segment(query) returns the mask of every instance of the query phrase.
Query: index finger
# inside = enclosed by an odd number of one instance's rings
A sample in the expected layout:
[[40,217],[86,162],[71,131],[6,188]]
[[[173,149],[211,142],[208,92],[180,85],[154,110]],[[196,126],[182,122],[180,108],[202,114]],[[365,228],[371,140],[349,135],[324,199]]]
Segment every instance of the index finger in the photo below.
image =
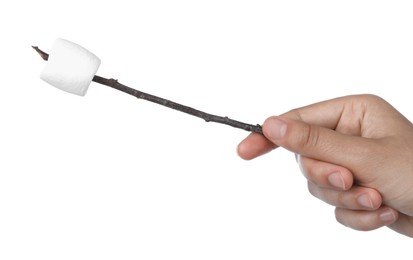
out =
[[[333,129],[335,129],[347,99],[351,97],[343,97],[321,102],[320,102],[307,106],[295,109],[281,115],[283,117],[303,121],[310,124],[314,124]],[[244,159],[249,160],[262,155],[278,147],[264,136],[256,133],[252,133],[242,141],[241,141],[237,148],[237,151],[240,157]]]

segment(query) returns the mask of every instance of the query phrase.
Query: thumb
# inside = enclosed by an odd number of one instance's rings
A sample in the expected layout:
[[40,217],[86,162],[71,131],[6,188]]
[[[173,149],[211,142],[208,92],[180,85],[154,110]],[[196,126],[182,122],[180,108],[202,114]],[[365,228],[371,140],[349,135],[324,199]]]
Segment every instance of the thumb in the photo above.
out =
[[308,124],[304,122],[286,118],[278,117],[270,117],[263,123],[263,135],[276,145],[283,147],[290,151],[307,157],[332,163],[350,168],[362,165],[366,156],[371,155],[372,149],[375,149],[375,142],[371,139],[347,135],[343,134],[328,128]]

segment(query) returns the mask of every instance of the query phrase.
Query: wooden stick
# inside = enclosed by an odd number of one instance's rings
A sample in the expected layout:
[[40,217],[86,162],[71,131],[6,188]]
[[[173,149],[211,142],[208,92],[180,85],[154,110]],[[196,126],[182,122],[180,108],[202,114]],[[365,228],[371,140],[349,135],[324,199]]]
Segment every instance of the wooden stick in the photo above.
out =
[[[111,78],[111,79],[104,78],[95,74],[93,81],[100,84],[105,85],[123,92],[131,95],[139,99],[142,99],[161,105],[183,112],[190,115],[204,119],[207,122],[214,122],[227,125],[238,128],[248,131],[257,133],[262,134],[262,128],[259,124],[255,125],[248,124],[225,117],[215,115],[204,112],[169,100],[146,93],[132,88],[127,86],[120,83],[115,79]],[[36,46],[32,46],[41,57],[46,61],[47,61],[50,55],[41,50]]]

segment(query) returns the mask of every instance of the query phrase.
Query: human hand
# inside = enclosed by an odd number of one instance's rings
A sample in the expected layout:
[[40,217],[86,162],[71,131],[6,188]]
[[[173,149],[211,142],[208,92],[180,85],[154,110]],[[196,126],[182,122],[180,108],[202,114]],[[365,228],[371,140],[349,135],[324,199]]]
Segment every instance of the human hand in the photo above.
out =
[[358,95],[339,98],[292,110],[278,117],[269,117],[263,125],[263,135],[252,133],[238,145],[238,154],[245,159],[252,159],[278,147],[283,147],[297,154],[298,160],[304,174],[308,181],[308,186],[311,193],[318,198],[336,207],[336,217],[339,222],[345,225],[358,230],[371,230],[383,226],[387,226],[402,234],[413,237],[413,124],[388,103],[379,97],[371,95]]

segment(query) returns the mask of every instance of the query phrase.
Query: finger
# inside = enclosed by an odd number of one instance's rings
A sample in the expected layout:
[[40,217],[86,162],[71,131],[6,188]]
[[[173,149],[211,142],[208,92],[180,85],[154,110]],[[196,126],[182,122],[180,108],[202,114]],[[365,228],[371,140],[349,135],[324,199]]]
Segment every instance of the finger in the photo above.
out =
[[347,191],[341,191],[330,189],[325,188],[321,188],[314,184],[308,181],[308,189],[311,194],[321,200],[331,205],[341,208],[351,210],[361,210],[368,211],[377,210],[381,206],[382,202],[382,198],[379,192],[374,189],[357,186],[354,186]]
[[[298,120],[302,120],[305,122],[333,129],[342,115],[343,108],[351,97],[351,96],[320,102],[304,107],[292,110],[282,115],[283,117]],[[263,136],[255,133],[252,133],[242,141],[241,141],[237,148],[237,151],[240,157],[246,160],[250,160],[266,153],[274,149],[278,146],[271,142]]]
[[336,165],[329,163],[312,159],[304,156],[298,155],[297,157],[297,161],[303,174],[308,180],[310,182],[316,185],[321,188],[328,188],[338,190],[348,190],[352,186],[353,182],[353,176],[351,172],[347,169],[341,166]]
[[346,165],[350,171],[356,168],[364,167],[366,157],[371,160],[378,158],[372,158],[373,155],[379,155],[380,148],[375,140],[366,138],[342,134],[336,131],[326,128],[308,124],[301,121],[278,117],[270,117],[263,123],[263,133],[268,139],[276,145],[283,147],[293,152],[316,160],[325,161],[338,165]]
[[364,231],[368,231],[392,224],[396,221],[398,217],[398,213],[397,211],[386,206],[384,206],[374,211],[359,211],[351,210],[340,208],[336,208],[335,214],[337,221],[345,226],[349,227],[356,230]]
[[338,123],[342,118],[344,109],[347,104],[354,96],[347,96],[324,101],[291,110],[281,115],[281,117],[305,122],[309,124],[316,125],[331,129],[335,129]]
[[249,160],[264,154],[276,148],[277,146],[275,145],[262,135],[260,134],[255,133],[251,133],[250,135],[246,137],[243,141],[241,141],[237,148],[237,151],[240,157],[246,160]]
[[[317,125],[328,128],[333,129],[336,127],[339,121],[343,116],[344,107],[351,101],[357,97],[361,99],[363,95],[358,96],[350,96],[337,98],[330,100],[317,103],[300,108],[295,109],[283,114],[282,117],[298,120],[311,124]],[[237,148],[237,151],[240,157],[244,159],[249,160],[264,154],[278,147],[264,138],[260,134],[252,133],[239,144]],[[351,115],[352,120],[358,120],[358,116]],[[363,111],[361,108],[359,111]]]
[[392,224],[391,223],[388,227],[396,231],[409,237],[413,238],[413,218],[412,216],[408,216],[404,214],[399,213],[399,217],[398,217],[397,221]]
[[[371,139],[384,132],[391,132],[398,127],[403,127],[408,120],[386,101],[380,97],[368,94],[362,95],[353,95],[341,97],[316,103],[303,107],[294,109],[280,116],[284,118],[288,118],[305,122],[309,124],[316,125],[335,130],[341,133],[351,135],[359,135],[364,136],[364,133],[368,134]],[[370,122],[374,120],[375,124],[364,124],[364,122]]]

